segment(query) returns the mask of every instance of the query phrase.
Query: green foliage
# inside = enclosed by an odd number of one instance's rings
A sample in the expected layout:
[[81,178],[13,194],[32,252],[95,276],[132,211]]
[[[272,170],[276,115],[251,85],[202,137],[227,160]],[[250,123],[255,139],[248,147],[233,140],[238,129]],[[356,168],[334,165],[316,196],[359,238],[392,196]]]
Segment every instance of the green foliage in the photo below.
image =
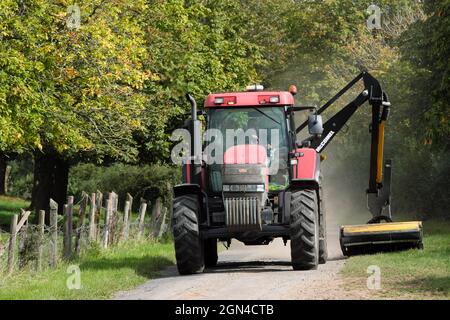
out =
[[[393,197],[394,215],[399,212],[406,212],[415,217],[449,216],[450,199],[448,155],[448,98],[437,89],[444,87],[445,69],[448,64],[447,41],[436,40],[446,34],[443,30],[446,19],[447,1],[441,2],[439,6],[429,6],[428,11],[441,18],[427,18],[423,3],[406,1],[393,2],[383,1],[377,4],[381,7],[383,22],[381,30],[369,31],[366,27],[367,1],[328,1],[316,5],[306,2],[299,2],[295,11],[289,17],[290,37],[298,39],[297,53],[289,70],[278,75],[273,82],[274,87],[285,89],[291,83],[299,84],[299,98],[302,104],[322,104],[362,70],[368,70],[380,80],[392,103],[391,115],[387,124],[385,157],[393,160]],[[340,181],[344,190],[350,189],[359,190],[354,199],[355,204],[364,201],[363,189],[367,188],[370,144],[367,126],[370,121],[370,108],[363,106],[359,110],[327,149],[328,159],[324,164],[325,180]],[[360,85],[324,114],[325,119],[356,96],[361,90]]]
[[42,150],[46,152],[56,152],[70,159],[98,161],[116,159],[128,162],[136,161],[140,152],[139,161],[149,163],[168,159],[170,145],[166,135],[176,126],[188,106],[183,96],[188,91],[200,100],[210,91],[239,90],[249,83],[261,80],[256,70],[279,63],[287,56],[288,41],[276,22],[281,20],[288,8],[273,1],[250,1],[246,3],[230,0],[189,2],[183,0],[157,1],[86,0],[77,2],[81,10],[80,29],[71,29],[65,24],[72,14],[66,11],[72,0],[33,0],[26,3],[16,0],[8,0],[1,3],[0,44],[0,150],[9,151]]
[[34,0],[25,2],[14,0],[8,0],[1,3],[2,18],[0,24],[1,36],[0,55],[0,106],[2,126],[0,149],[18,151],[39,149],[45,152],[55,151],[68,157],[73,157],[81,152],[88,153],[95,159],[101,159],[106,156],[128,161],[135,159],[137,152],[132,135],[133,131],[140,127],[145,97],[140,91],[145,80],[151,78],[151,73],[142,69],[142,60],[146,59],[140,13],[145,7],[144,1],[78,1],[81,11],[81,27],[77,30],[68,28],[65,23],[71,14],[66,11],[72,1],[52,1]]
[[11,166],[10,175],[8,181],[8,194],[12,196],[24,199],[30,200],[32,191],[33,183],[33,162],[28,158],[11,161],[7,164]]
[[[44,106],[40,102],[39,82],[38,77],[45,67],[43,63],[34,58],[37,42],[42,41],[42,35],[36,35],[36,29],[40,28],[42,11],[30,4],[26,5],[14,0],[7,0],[0,3],[0,121],[0,150],[9,151],[23,151],[26,146],[38,147],[40,143],[37,131],[44,121],[39,114],[44,111]],[[38,6],[42,6],[45,1],[33,1]],[[42,46],[41,51],[46,50],[46,46]],[[31,45],[31,41],[35,41],[35,46]],[[18,11],[22,11],[22,15],[18,15]]]
[[150,58],[144,66],[158,77],[146,82],[145,92],[148,93],[150,101],[147,106],[145,130],[138,135],[138,140],[143,145],[141,161],[148,162],[168,159],[170,143],[168,137],[172,130],[181,124],[190,107],[183,96],[189,91],[199,102],[211,91],[241,90],[245,85],[260,80],[256,69],[264,64],[263,49],[260,44],[246,37],[247,30],[252,29],[252,21],[256,20],[256,14],[242,9],[240,2],[229,0],[209,1],[155,0],[150,3],[144,15],[147,45]]
[[450,108],[449,104],[450,98],[450,68],[449,64],[450,50],[450,1],[445,0],[441,1],[428,1],[425,8],[429,16],[427,19],[416,22],[405,34],[403,41],[403,48],[404,58],[417,68],[423,72],[417,74],[415,90],[421,95],[427,98],[425,102],[422,106],[422,111],[419,115],[419,119],[425,123],[421,127],[423,130],[423,138],[426,139],[428,144],[436,145],[437,150],[443,148],[450,149]]
[[172,187],[180,181],[180,172],[179,168],[160,165],[132,166],[131,165],[117,164],[107,167],[98,167],[92,164],[80,164],[71,168],[69,184],[69,194],[74,194],[78,199],[83,191],[90,193],[95,192],[99,190],[105,193],[113,191],[118,193],[120,202],[124,200],[126,193],[130,193],[135,198],[134,205],[139,206],[139,198],[142,197],[153,202],[156,198],[161,197],[166,204],[171,200],[170,196]]
[[33,183],[33,174],[31,173],[27,173],[27,174],[15,177],[11,182],[10,185],[10,189],[8,190],[8,194],[12,196],[17,197],[24,199],[31,200],[32,191]]

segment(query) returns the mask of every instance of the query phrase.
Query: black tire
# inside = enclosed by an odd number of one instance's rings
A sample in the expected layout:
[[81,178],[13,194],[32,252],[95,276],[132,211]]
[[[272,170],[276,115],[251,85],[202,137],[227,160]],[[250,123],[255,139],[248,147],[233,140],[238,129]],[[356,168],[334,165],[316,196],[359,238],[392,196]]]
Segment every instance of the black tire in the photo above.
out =
[[217,239],[213,238],[214,239],[208,239],[204,240],[203,244],[204,246],[204,258],[205,266],[208,267],[214,267],[217,265],[218,257]]
[[290,229],[291,251],[291,262],[294,270],[312,270],[317,269],[319,262],[319,233],[318,210],[318,205],[317,194],[315,190],[304,189],[306,190],[294,191],[291,196],[291,216]]
[[183,195],[174,199],[173,208],[173,220],[172,222],[174,238],[175,250],[178,272],[182,275],[201,273],[204,269],[204,263],[202,243],[200,236],[197,211],[199,207],[197,195]]
[[324,264],[326,263],[328,258],[327,243],[326,217],[326,210],[323,191],[322,184],[320,184],[319,189],[319,264]]

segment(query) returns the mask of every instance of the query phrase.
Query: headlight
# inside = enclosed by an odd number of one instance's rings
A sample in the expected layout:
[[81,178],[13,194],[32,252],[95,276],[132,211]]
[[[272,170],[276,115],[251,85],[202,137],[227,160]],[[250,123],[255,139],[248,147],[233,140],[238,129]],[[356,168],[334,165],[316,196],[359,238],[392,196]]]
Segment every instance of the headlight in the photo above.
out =
[[223,191],[226,192],[264,192],[265,190],[265,186],[262,184],[257,184],[259,185],[253,184],[255,185],[223,185]]
[[257,185],[257,190],[255,191],[260,192],[264,192],[265,190],[265,186],[263,185]]

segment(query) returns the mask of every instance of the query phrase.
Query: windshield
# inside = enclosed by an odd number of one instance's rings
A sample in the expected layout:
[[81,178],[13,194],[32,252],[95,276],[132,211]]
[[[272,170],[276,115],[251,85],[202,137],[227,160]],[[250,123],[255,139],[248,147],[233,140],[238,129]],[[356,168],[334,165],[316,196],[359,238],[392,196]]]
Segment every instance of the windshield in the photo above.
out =
[[[210,109],[208,114],[209,118],[208,125],[208,129],[216,129],[221,132],[223,140],[222,147],[224,153],[227,148],[235,145],[244,144],[260,144],[266,148],[270,169],[269,175],[270,190],[284,189],[288,183],[288,172],[287,168],[288,150],[288,142],[284,108],[276,107],[249,107],[247,108],[230,108]],[[210,184],[214,192],[220,192],[222,187],[221,184],[221,164],[214,164],[210,166]]]
[[[283,145],[287,147],[286,128],[286,124],[284,120],[284,109],[279,107],[274,107],[258,108],[255,107],[251,108],[238,108],[216,109],[211,109],[209,112],[209,129],[216,129],[220,130],[224,138],[231,132],[240,129],[246,132],[251,133],[255,132],[261,140],[259,142],[266,147],[271,143],[272,134],[276,131],[278,134],[279,140],[278,145]],[[262,132],[267,132],[267,138],[265,142],[263,137],[259,137]],[[236,145],[236,142],[226,141],[225,146]],[[249,143],[248,139],[245,143]]]

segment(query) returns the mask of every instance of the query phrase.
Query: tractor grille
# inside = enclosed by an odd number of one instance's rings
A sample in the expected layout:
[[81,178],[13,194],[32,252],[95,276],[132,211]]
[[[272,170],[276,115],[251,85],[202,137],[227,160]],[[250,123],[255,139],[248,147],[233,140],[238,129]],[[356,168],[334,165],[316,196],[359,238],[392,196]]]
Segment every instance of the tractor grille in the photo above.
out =
[[233,231],[243,231],[257,229],[261,230],[261,222],[259,200],[255,197],[239,197],[235,198],[224,198],[225,214],[225,223],[228,228]]

